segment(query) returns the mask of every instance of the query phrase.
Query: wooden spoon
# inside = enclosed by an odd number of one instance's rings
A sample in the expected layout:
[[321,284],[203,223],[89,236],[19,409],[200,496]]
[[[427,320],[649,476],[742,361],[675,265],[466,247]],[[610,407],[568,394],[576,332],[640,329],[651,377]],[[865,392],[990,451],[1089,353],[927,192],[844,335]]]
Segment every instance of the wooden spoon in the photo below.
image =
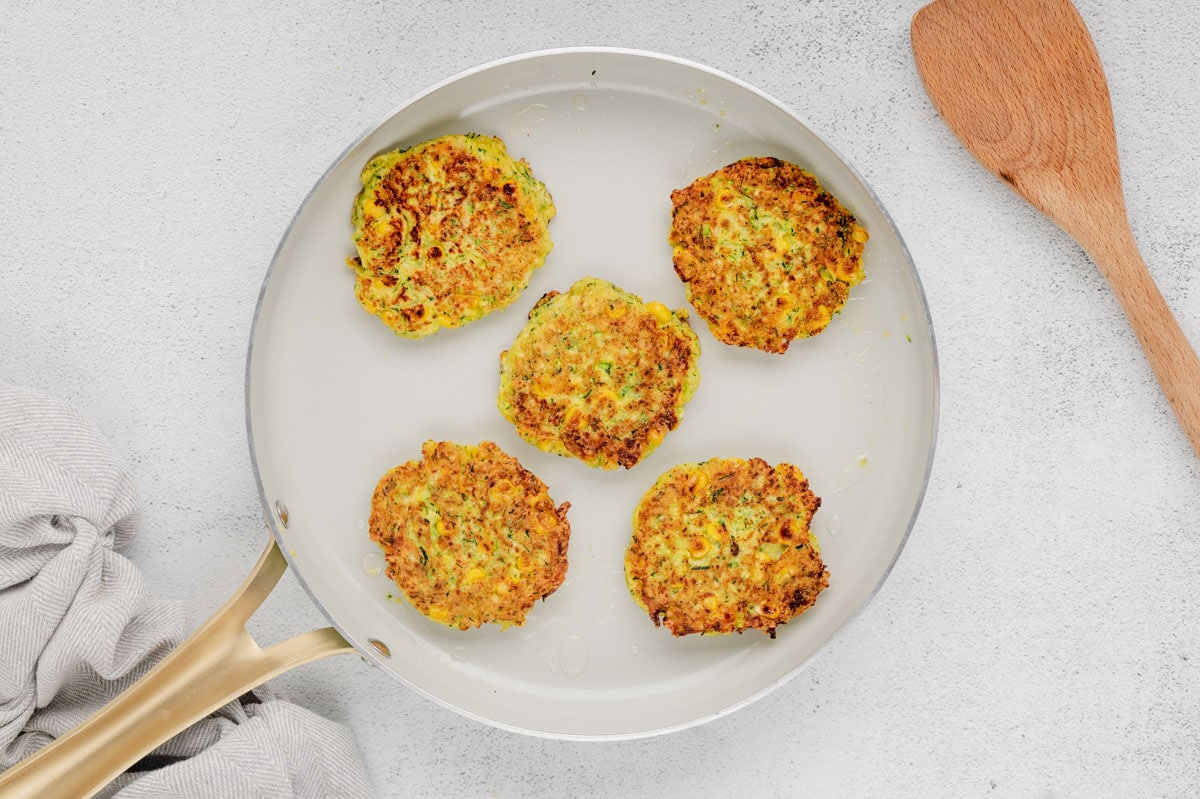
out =
[[964,146],[988,169],[1071,235],[1096,263],[1114,291],[1193,449],[1200,455],[1200,362],[1149,274],[1133,239],[1124,202],[1108,88],[1096,49],[1080,15],[1069,0],[936,0],[915,13],[910,27],[916,66],[935,107]]

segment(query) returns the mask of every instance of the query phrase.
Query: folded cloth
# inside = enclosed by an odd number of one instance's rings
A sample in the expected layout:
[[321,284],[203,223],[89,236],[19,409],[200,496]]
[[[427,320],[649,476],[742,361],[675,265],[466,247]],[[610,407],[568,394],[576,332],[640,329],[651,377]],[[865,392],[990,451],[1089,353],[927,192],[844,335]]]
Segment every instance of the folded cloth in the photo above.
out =
[[[137,532],[139,500],[133,476],[100,432],[69,404],[31,389],[0,385],[0,772],[73,728],[139,678],[182,640],[186,620],[180,604],[152,598],[140,571],[116,550]],[[364,797],[372,794],[349,730],[259,688],[184,731],[108,786],[100,795],[124,799],[150,797]]]

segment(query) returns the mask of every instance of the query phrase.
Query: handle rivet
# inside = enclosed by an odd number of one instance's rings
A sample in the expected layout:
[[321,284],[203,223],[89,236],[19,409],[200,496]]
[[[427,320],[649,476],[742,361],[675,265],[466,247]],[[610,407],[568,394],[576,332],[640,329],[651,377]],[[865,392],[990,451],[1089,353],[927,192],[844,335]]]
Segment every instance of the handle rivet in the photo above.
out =
[[286,505],[281,501],[277,500],[275,503],[275,510],[284,528],[288,528],[289,518],[289,514]]
[[390,650],[386,644],[379,640],[374,638],[368,638],[367,640],[369,644],[385,657],[389,658],[391,657]]

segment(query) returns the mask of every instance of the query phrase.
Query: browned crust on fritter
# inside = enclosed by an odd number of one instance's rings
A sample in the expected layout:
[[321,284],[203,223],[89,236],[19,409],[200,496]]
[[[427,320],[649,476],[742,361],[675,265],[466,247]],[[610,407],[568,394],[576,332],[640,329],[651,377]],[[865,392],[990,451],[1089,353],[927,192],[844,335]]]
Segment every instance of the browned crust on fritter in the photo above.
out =
[[[357,274],[355,292],[360,302],[401,335],[419,338],[446,327],[458,327],[509,304],[528,283],[532,270],[542,264],[550,247],[546,225],[556,211],[544,186],[533,178],[526,163],[509,159],[499,138],[479,136],[446,136],[398,153],[385,154],[369,164],[364,174],[365,185],[354,212],[355,242],[359,255],[349,262]],[[391,224],[372,225],[371,215],[380,213]]]
[[388,576],[419,611],[437,621],[463,630],[489,622],[520,625],[537,600],[549,596],[562,584],[566,572],[570,527],[567,517],[569,502],[555,506],[543,481],[490,441],[471,447],[429,440],[422,448],[423,459],[402,464],[386,472],[374,491],[369,527],[371,539],[383,549]]
[[812,175],[796,165],[773,157],[742,159],[671,193],[673,208],[670,236],[675,271],[686,285],[689,300],[720,342],[784,353],[793,339],[819,334],[846,301],[851,287],[862,281],[862,253],[867,234],[852,215]]
[[722,459],[678,466],[661,476],[640,502],[634,514],[633,534],[625,562],[627,584],[635,600],[657,625],[665,626],[676,636],[697,633],[725,633],[759,628],[774,638],[776,627],[809,609],[828,585],[828,573],[811,536],[810,523],[820,504],[800,469],[784,462],[774,468],[760,458],[748,460]]
[[[638,298],[596,278],[578,281],[566,295],[550,290],[529,313],[530,322],[509,351],[503,352],[500,409],[526,441],[545,450],[570,455],[598,468],[631,468],[678,426],[683,408],[698,384],[698,341],[684,319],[657,303],[660,318],[656,318]],[[598,303],[580,292],[592,285],[612,300]]]

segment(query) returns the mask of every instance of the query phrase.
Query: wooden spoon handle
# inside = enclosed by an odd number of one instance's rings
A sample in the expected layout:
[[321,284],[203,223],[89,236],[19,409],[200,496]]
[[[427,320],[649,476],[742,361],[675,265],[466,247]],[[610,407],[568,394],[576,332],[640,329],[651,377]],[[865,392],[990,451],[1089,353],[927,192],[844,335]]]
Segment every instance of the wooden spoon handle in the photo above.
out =
[[1130,233],[1088,248],[1090,254],[1110,283],[1183,430],[1197,455],[1200,455],[1200,361],[1149,273]]

